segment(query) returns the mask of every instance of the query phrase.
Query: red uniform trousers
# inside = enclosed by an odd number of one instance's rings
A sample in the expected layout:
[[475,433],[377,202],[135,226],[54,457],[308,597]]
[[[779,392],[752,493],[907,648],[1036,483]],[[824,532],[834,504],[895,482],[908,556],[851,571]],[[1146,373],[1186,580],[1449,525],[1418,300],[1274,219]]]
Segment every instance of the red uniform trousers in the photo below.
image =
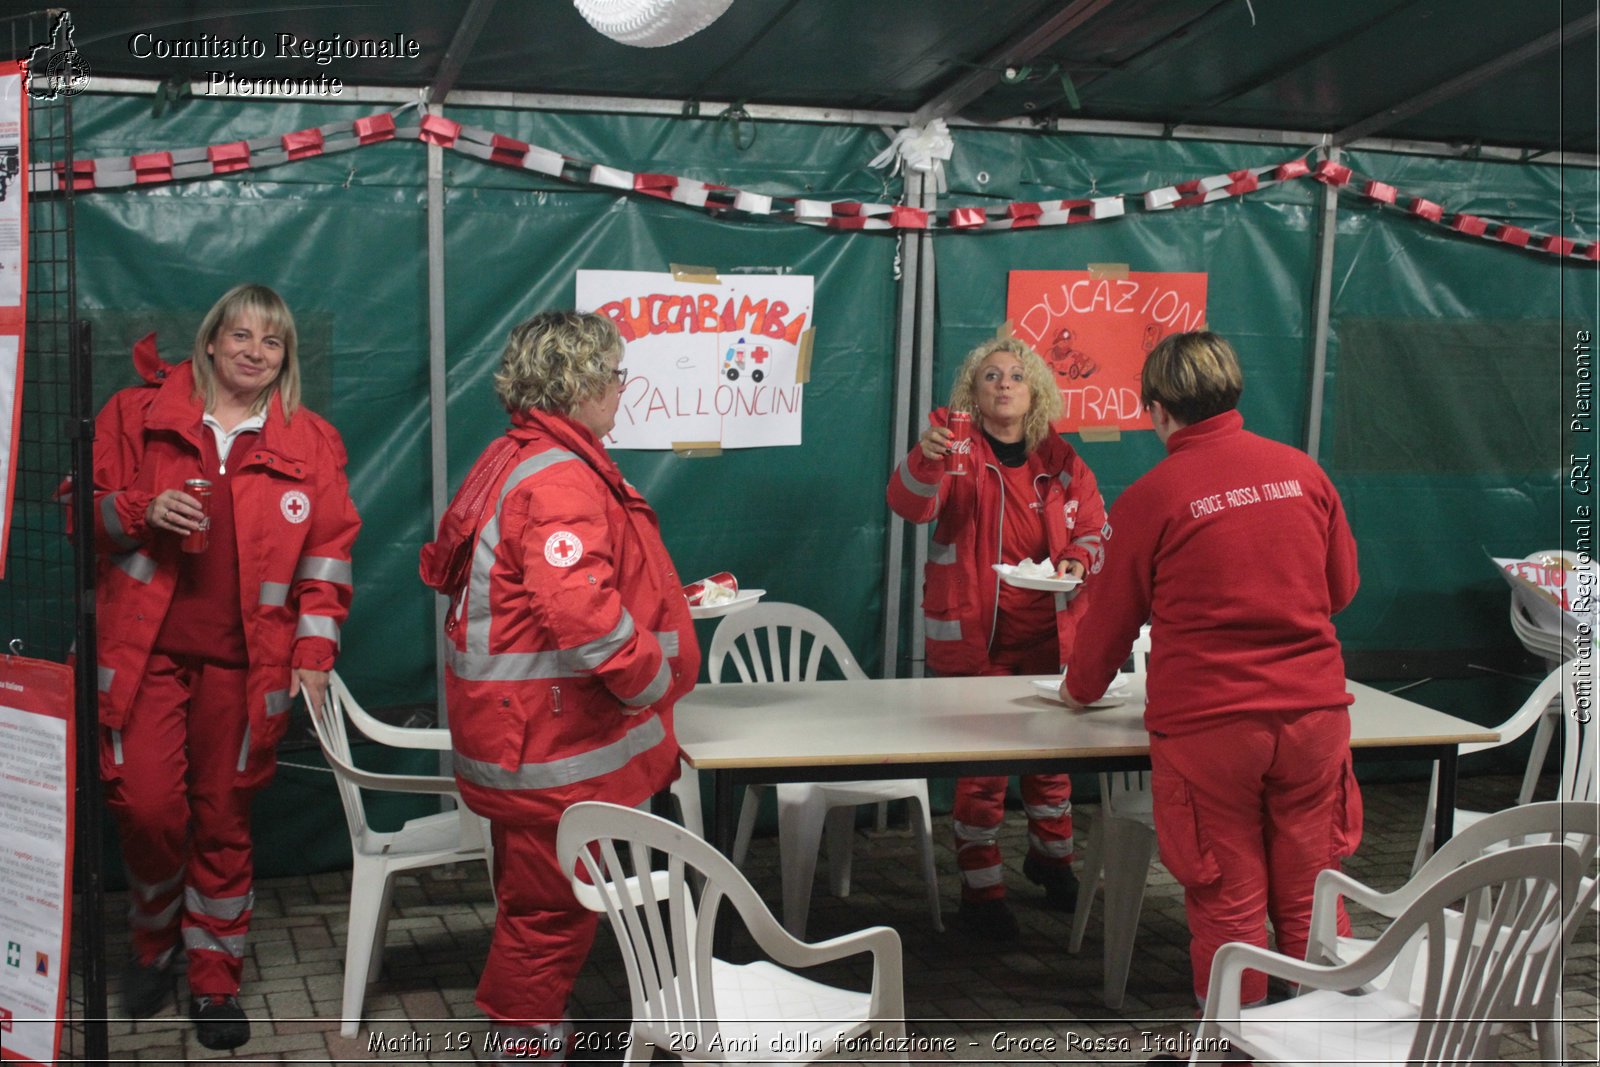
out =
[[[1009,776],[964,777],[957,780],[952,819],[964,900],[1003,899],[1005,890],[998,838],[1002,823]],[[1022,796],[1029,829],[1029,852],[1049,865],[1069,865],[1073,855],[1073,833],[1071,809],[1071,780],[1068,774],[1021,775]],[[1018,651],[1014,654],[992,653],[993,674],[1048,674],[1058,670],[1058,655],[1053,640],[1037,644],[1031,651]]]
[[253,908],[252,842],[249,825],[251,799],[270,778],[276,761],[270,752],[246,774],[244,751],[247,740],[246,669],[174,659],[153,652],[122,731],[101,730],[101,767],[109,806],[117,820],[130,884],[130,921],[134,959],[146,965],[166,958],[180,938],[188,956],[188,984],[193,995],[237,993],[239,987],[247,932]]
[[477,990],[476,1003],[491,1020],[555,1026],[563,1019],[569,995],[591,949],[599,916],[579,904],[556,858],[557,820],[511,824],[491,820],[491,835],[494,851],[494,884],[498,907],[495,928]]
[[[1191,961],[1195,994],[1202,1002],[1207,993],[1213,956],[1221,945],[1232,940],[1267,947],[1266,923],[1270,917],[1279,952],[1303,960],[1308,939],[1315,878],[1324,869],[1338,869],[1340,859],[1354,851],[1361,833],[1361,801],[1351,767],[1349,715],[1344,707],[1278,716],[1255,714],[1229,715],[1212,728],[1175,736],[1151,733],[1153,811],[1161,859],[1185,891],[1185,906],[1191,934]],[[1266,975],[1247,970],[1241,992],[1241,1003],[1255,1003],[1267,995]],[[1341,907],[1339,932],[1349,934],[1350,922]]]

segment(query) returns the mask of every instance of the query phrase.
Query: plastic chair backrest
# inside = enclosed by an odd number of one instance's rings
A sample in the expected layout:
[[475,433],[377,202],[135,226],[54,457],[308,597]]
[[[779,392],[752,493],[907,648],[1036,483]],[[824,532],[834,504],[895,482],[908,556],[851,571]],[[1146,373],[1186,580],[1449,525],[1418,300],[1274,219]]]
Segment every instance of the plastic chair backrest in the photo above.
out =
[[782,602],[761,602],[749,608],[724,617],[714,631],[707,660],[710,683],[722,683],[726,661],[731,660],[741,682],[752,683],[811,680],[819,676],[826,655],[831,655],[841,675],[848,680],[863,680],[867,677],[834,627],[819,614],[801,606]]
[[[363,770],[354,763],[345,717],[354,710],[366,718],[370,718],[357,704],[337,673],[331,673],[326,697],[321,708],[312,708],[310,718],[325,758],[333,772],[350,831],[353,846],[365,839],[371,828],[366,815],[360,789],[364,787],[378,790],[447,795],[460,798],[454,779],[445,776],[393,774]],[[407,733],[448,734],[444,731],[406,730]],[[425,747],[436,747],[431,739]]]
[[1543,679],[1520,707],[1507,719],[1495,728],[1500,738],[1496,741],[1460,745],[1459,750],[1462,755],[1500,747],[1509,744],[1537,726],[1552,701],[1561,697],[1564,687],[1570,689],[1574,666],[1569,662],[1558,667]]
[[[721,1028],[713,988],[712,945],[718,914],[724,900],[730,903],[762,953],[788,967],[802,967],[832,957],[825,946],[810,946],[788,935],[741,872],[715,848],[681,826],[636,809],[590,801],[568,807],[559,824],[556,847],[561,869],[569,874],[581,904],[607,915],[619,945],[629,984],[635,1035],[654,1039],[663,1047],[714,1049]],[[897,954],[894,974],[874,977],[875,996],[887,1013],[904,1013]],[[857,938],[898,941],[892,931],[881,929],[847,936]],[[648,879],[639,874],[654,867],[653,854],[664,857],[664,868],[652,870]]]
[[[1562,844],[1535,844],[1491,852],[1461,866],[1438,879],[1395,919],[1360,960],[1350,966],[1374,971],[1359,981],[1370,981],[1382,967],[1397,957],[1420,931],[1428,935],[1418,964],[1424,968],[1425,982],[1418,1013],[1419,1025],[1406,1062],[1447,1063],[1478,1061],[1492,1055],[1496,1024],[1508,1018],[1539,1017],[1536,1002],[1552,1001],[1557,984],[1547,980],[1561,963],[1565,942],[1566,901],[1576,895],[1582,873],[1572,849]],[[1448,932],[1458,921],[1462,930],[1477,931],[1472,938],[1453,944]],[[1398,973],[1388,983],[1403,982],[1398,997],[1409,1000],[1410,978]],[[1460,903],[1459,916],[1449,910]]]

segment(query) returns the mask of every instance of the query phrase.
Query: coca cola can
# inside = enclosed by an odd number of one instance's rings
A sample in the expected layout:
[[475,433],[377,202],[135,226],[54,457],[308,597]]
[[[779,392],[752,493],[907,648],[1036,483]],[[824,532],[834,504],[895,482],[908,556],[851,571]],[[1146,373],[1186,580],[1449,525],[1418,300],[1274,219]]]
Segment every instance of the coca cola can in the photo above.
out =
[[203,514],[199,527],[185,536],[180,545],[183,552],[195,554],[204,552],[208,546],[209,515],[212,484],[208,479],[189,479],[184,482],[184,492],[197,500],[200,504]]
[[960,476],[968,474],[972,443],[971,414],[965,411],[951,410],[948,416],[948,427],[952,433],[949,449],[945,456],[945,470],[948,475]]
[[714,585],[723,587],[734,593],[738,593],[738,581],[732,573],[726,572],[725,571],[683,586],[683,591],[690,606],[698,606],[702,603],[709,588]]

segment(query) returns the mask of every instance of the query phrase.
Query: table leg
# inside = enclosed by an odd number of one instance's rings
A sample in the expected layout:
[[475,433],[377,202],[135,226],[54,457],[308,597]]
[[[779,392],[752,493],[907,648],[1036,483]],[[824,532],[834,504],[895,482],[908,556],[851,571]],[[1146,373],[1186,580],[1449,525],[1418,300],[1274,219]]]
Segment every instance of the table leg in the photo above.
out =
[[[712,845],[731,859],[736,831],[737,811],[735,804],[735,775],[728,770],[710,771],[713,784]],[[734,918],[728,914],[733,909],[724,907],[719,915],[713,935],[713,956],[726,960],[732,947]]]
[[1439,753],[1437,785],[1435,800],[1434,852],[1442,847],[1452,837],[1456,799],[1458,752],[1457,746],[1450,745]]

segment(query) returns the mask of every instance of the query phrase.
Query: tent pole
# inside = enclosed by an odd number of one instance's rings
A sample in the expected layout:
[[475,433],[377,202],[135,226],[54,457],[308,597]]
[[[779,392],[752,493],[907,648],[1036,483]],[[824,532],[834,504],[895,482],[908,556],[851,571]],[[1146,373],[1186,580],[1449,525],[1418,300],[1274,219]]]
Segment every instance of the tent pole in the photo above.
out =
[[[916,322],[917,282],[920,247],[918,234],[911,232],[900,236],[900,272],[896,356],[893,391],[894,420],[890,464],[898,463],[910,437],[910,400],[912,392]],[[897,676],[898,647],[902,613],[902,576],[906,530],[906,521],[892,511],[888,515],[884,591],[882,678]],[[921,172],[906,169],[904,183],[904,199],[909,206],[919,204],[924,177]]]
[[[922,250],[918,282],[918,328],[916,336],[917,390],[913,413],[918,420],[933,408],[933,386],[936,276],[934,248],[931,233],[922,230],[918,235]],[[912,677],[922,677],[924,672],[925,644],[922,577],[927,561],[927,536],[919,529],[914,538],[910,664]],[[936,208],[938,188],[935,174],[925,176],[920,207],[931,212]]]
[[[430,142],[427,146],[427,208],[426,225],[428,258],[427,281],[428,292],[431,495],[433,522],[436,529],[448,506],[446,341],[444,258],[445,254],[444,211],[443,148]],[[447,651],[444,640],[444,624],[448,608],[448,598],[440,595],[434,597],[435,617],[437,723],[447,725],[444,676]],[[440,754],[441,773],[450,773],[448,752]],[[439,105],[427,105],[431,111]]]
[[[1337,214],[1338,191],[1332,184],[1322,187],[1322,207],[1318,238],[1318,257],[1313,304],[1313,341],[1304,449],[1314,460],[1318,458],[1322,433],[1322,413],[1324,404],[1325,378],[1331,309],[1331,294]],[[1329,147],[1325,158],[1337,164],[1340,154],[1339,147]]]

